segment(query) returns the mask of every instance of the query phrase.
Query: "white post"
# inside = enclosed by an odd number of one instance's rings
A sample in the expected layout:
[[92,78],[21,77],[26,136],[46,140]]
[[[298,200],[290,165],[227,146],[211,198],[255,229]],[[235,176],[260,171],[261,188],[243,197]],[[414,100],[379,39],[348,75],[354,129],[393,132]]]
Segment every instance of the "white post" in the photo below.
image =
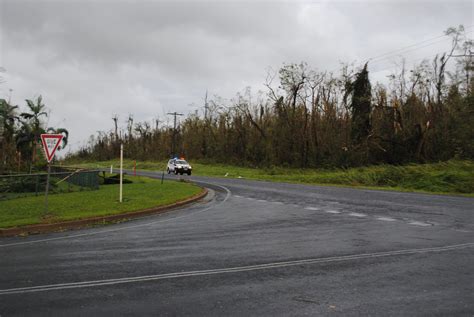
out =
[[50,180],[51,166],[50,162],[48,162],[47,179],[45,191],[45,209],[44,214],[47,215],[48,213],[48,198],[49,186]]
[[110,174],[114,173],[113,172],[113,165],[111,165],[110,168]]
[[120,203],[122,202],[123,184],[123,144],[121,144],[120,149],[120,192],[119,199]]

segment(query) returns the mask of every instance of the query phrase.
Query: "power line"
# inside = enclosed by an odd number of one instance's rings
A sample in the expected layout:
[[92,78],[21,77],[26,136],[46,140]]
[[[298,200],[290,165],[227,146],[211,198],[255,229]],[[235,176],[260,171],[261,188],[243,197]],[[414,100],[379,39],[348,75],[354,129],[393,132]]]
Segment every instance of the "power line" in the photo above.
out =
[[[427,39],[401,48],[394,50],[369,58],[368,60],[375,60],[388,55],[396,55],[402,53],[406,51],[411,51],[419,49],[435,44],[445,41],[449,39],[449,34],[444,34],[438,36]],[[465,26],[464,31],[465,31],[473,27],[474,27],[474,25],[471,25],[466,27]],[[420,47],[416,47],[424,43],[429,43],[429,44],[424,45]],[[442,38],[444,39],[430,43],[429,42],[436,40]]]
[[370,64],[377,63],[378,63],[396,56],[410,52],[420,49],[424,48],[440,43],[444,42],[449,39],[447,38],[445,38],[445,39],[427,44],[425,45],[410,49],[403,50],[397,51],[390,55],[386,54],[386,56],[382,58],[372,59],[374,58],[367,60],[372,63]]
[[[409,49],[409,51],[416,49],[418,49],[416,47],[420,45],[426,43],[431,42],[431,41],[436,39],[443,38],[441,41],[437,41],[429,44],[427,46],[435,44],[447,40],[446,36],[448,36],[445,34],[440,36],[425,40],[405,47],[388,52],[372,57],[371,57],[367,60],[376,60],[381,58],[381,57],[403,53],[405,50]],[[426,47],[424,46],[423,46],[419,48],[421,48]],[[415,47],[416,48],[410,49],[414,47]]]
[[[403,61],[407,64],[410,63],[414,65],[416,63],[425,60],[429,61],[436,57],[440,55],[440,53],[438,53],[433,55],[415,58],[405,59],[405,61]],[[447,56],[456,58],[457,57],[470,57],[474,56],[471,51],[470,54],[451,55],[447,55]],[[386,67],[376,70],[375,73],[387,70],[393,68],[393,66],[388,66],[390,67]],[[371,65],[376,64],[382,62],[382,59],[378,61],[373,62],[375,63],[371,63]],[[471,32],[468,33],[472,33],[472,30]]]
[[[427,60],[428,61],[432,60],[434,57],[439,55],[440,54],[436,54],[432,55],[423,57],[405,60],[404,61],[405,64],[410,64],[414,66],[415,66],[415,64],[421,61]],[[392,69],[399,65],[394,65],[396,66],[391,66],[385,67],[371,71],[371,74],[375,74],[381,72],[391,69]]]
[[[436,44],[449,40],[449,38],[447,38],[442,40],[433,42],[422,46],[410,49],[405,50],[398,53],[395,53],[390,56],[387,56],[374,61],[369,59],[371,63],[371,64],[378,63],[385,60],[392,58],[394,56],[407,53],[413,51],[420,49]],[[465,32],[471,34],[474,32],[472,31],[468,32]]]
[[[401,48],[389,51],[385,53],[374,56],[367,59],[363,62],[357,63],[360,65],[364,64],[367,62],[371,62],[371,64],[379,63],[380,62],[391,58],[395,56],[427,47],[436,44],[443,42],[450,39],[448,34],[444,34],[438,36],[427,39]],[[474,25],[470,25],[466,27],[465,26],[464,31],[465,31],[474,27]],[[437,41],[430,43],[432,40],[442,39]],[[335,69],[330,72],[332,72],[339,69]],[[473,33],[471,31],[465,33]]]

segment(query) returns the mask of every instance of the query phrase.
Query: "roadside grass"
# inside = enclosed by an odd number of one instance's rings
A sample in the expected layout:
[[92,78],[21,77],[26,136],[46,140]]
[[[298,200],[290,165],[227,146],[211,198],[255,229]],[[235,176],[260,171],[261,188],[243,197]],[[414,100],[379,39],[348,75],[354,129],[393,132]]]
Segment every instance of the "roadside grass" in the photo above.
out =
[[[24,197],[37,196],[44,196],[44,190],[46,186],[45,184],[42,184],[33,191],[25,189],[25,185],[28,189],[28,184],[20,183],[16,185],[16,189],[20,191],[16,192],[14,188],[12,192],[4,191],[0,191],[0,201],[20,198]],[[61,182],[61,178],[55,177],[51,177],[50,182],[50,194],[63,193],[68,193],[80,191],[86,191],[93,190],[87,187],[75,185],[67,182]],[[3,186],[9,179],[3,179]],[[21,190],[25,190],[24,192],[21,192]],[[1,190],[6,188],[0,188]]]
[[[452,160],[445,162],[426,164],[412,164],[403,166],[383,165],[345,169],[304,169],[273,167],[259,169],[220,164],[204,164],[197,162],[190,162],[193,167],[193,175],[235,178],[241,177],[251,179],[270,181],[324,185],[359,187],[363,188],[421,192],[443,194],[454,194],[474,197],[474,161]],[[166,162],[136,161],[137,170],[146,170],[163,171],[166,167]],[[105,168],[112,166],[117,169],[119,161],[103,161],[101,162],[69,162],[70,165],[94,168],[98,167]],[[132,169],[134,165],[133,160],[124,160],[124,168]]]
[[43,223],[47,223],[81,219],[92,217],[110,215],[146,209],[169,204],[182,200],[199,193],[201,189],[197,186],[186,182],[165,181],[162,185],[159,180],[142,177],[127,176],[133,183],[123,185],[123,203],[118,202],[119,190],[118,185],[101,185],[99,190],[75,192],[49,195],[49,213],[44,216],[44,195],[33,197],[24,197],[0,202],[0,228],[4,228]]

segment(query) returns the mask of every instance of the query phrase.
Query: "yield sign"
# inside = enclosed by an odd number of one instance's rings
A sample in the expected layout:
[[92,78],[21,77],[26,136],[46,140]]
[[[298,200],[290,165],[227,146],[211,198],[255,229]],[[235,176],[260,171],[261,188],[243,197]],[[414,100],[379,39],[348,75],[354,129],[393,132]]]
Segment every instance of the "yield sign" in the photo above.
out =
[[41,138],[46,158],[49,164],[54,156],[55,152],[59,146],[60,143],[64,135],[60,134],[41,134]]

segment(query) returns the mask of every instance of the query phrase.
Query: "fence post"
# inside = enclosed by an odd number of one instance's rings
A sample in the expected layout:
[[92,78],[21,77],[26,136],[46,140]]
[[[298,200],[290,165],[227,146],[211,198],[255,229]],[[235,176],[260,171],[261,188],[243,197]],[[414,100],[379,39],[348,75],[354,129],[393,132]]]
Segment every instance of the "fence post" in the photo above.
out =
[[39,186],[39,175],[36,175],[35,178],[36,181],[35,186],[35,196],[38,196]]
[[50,179],[51,165],[52,164],[48,163],[48,169],[46,185],[45,194],[45,210],[44,214],[46,215],[48,212],[48,199],[49,185]]

